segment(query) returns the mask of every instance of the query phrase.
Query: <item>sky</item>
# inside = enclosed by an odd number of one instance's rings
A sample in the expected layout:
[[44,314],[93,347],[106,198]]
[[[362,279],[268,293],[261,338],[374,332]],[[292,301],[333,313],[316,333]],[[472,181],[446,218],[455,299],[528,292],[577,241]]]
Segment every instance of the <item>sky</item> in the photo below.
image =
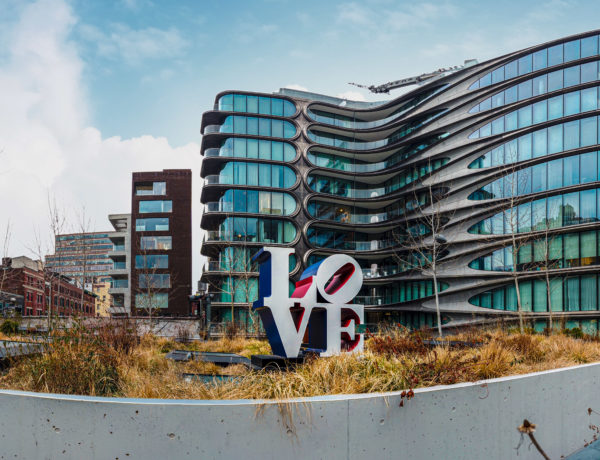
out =
[[48,219],[48,196],[56,201],[67,221],[67,230],[77,231],[79,216],[84,208],[94,231],[110,230],[107,214],[129,212],[131,172],[190,167],[194,173],[194,279],[199,278],[202,261],[200,255],[200,121],[203,112],[212,109],[216,93],[229,89],[269,92],[288,87],[359,100],[378,100],[382,98],[347,83],[378,84],[461,63],[468,59],[485,60],[540,43],[598,28],[599,0],[487,0],[421,1],[363,0],[359,1],[235,0],[171,1],[149,0],[3,0],[0,15],[0,231],[3,236],[8,223],[12,229],[8,255],[30,255],[36,231],[51,249]]

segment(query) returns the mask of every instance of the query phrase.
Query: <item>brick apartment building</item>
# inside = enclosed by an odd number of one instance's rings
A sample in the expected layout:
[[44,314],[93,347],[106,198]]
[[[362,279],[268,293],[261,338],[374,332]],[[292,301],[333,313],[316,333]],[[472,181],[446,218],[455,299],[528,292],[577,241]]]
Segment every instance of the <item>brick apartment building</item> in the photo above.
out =
[[48,306],[51,305],[51,314],[59,316],[95,316],[95,295],[85,290],[82,297],[82,289],[73,284],[70,278],[54,272],[46,272],[46,276],[40,263],[24,256],[12,258],[4,258],[2,261],[3,291],[10,292],[24,297],[22,316],[42,316],[47,314]]
[[152,310],[152,315],[185,316],[189,314],[188,298],[192,289],[192,218],[191,214],[192,176],[191,170],[164,170],[156,172],[134,172],[132,178],[131,247],[131,310],[133,314],[147,314]]

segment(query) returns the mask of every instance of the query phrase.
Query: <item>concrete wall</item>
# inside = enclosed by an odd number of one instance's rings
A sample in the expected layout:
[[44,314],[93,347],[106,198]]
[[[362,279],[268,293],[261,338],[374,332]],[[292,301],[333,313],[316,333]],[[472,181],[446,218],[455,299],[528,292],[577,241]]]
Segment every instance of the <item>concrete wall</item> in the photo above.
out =
[[600,425],[600,413],[588,414],[588,407],[600,412],[600,363],[565,369],[480,382],[416,390],[414,398],[399,408],[399,393],[305,398],[282,404],[268,402],[261,404],[251,401],[180,401],[101,398],[0,391],[0,458],[34,459],[39,458],[91,459],[230,458],[292,459],[299,458],[352,459],[499,459],[541,459],[526,438],[517,452],[521,437],[517,429],[525,417],[537,425],[536,437],[552,459],[570,454],[592,438],[589,423]]

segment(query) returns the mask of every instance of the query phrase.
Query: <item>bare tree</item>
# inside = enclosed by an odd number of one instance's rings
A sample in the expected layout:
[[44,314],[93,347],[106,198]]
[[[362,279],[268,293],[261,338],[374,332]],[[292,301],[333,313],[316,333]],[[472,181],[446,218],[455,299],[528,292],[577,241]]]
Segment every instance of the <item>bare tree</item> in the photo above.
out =
[[92,231],[92,223],[91,218],[87,215],[85,206],[83,204],[77,214],[77,219],[78,233],[82,235],[82,240],[77,252],[78,252],[78,256],[81,262],[81,270],[80,281],[81,287],[80,308],[83,312],[84,304],[84,300],[86,285],[86,283],[95,281],[88,276],[88,260],[90,256],[90,252],[91,244],[86,240],[86,236]]
[[[8,253],[10,244],[11,236],[11,224],[10,219],[7,223],[4,234],[2,248],[2,258],[1,262],[8,257]],[[0,294],[3,290],[4,286],[8,276],[8,271],[4,268],[0,277]]]
[[252,322],[251,327],[254,333],[258,333],[258,324],[256,316],[252,311],[252,300],[256,293],[256,277],[257,273],[255,265],[252,261],[253,251],[247,244],[243,235],[239,245],[222,244],[218,249],[218,259],[209,261],[209,270],[224,273],[216,279],[209,277],[209,284],[213,291],[221,294],[228,299],[231,314],[230,327],[231,331],[239,329],[240,324],[236,324],[235,317],[236,305],[243,304],[247,311],[247,318]]
[[[443,189],[430,182],[421,190],[415,189],[412,198],[406,201],[405,205],[406,209],[405,225],[396,230],[393,234],[397,247],[394,252],[394,257],[399,264],[401,270],[408,270],[417,272],[432,279],[434,297],[436,309],[438,336],[442,337],[442,325],[440,308],[438,279],[439,271],[439,259],[443,257],[448,247],[446,232],[451,222],[454,210],[443,208]],[[432,171],[430,162],[427,170]]]
[[54,296],[54,287],[61,275],[59,271],[47,266],[46,255],[50,253],[49,246],[54,246],[53,252],[56,256],[55,260],[60,267],[62,257],[62,253],[56,250],[56,242],[59,235],[63,234],[67,225],[67,220],[65,212],[58,204],[55,197],[48,191],[47,198],[48,216],[50,233],[52,244],[48,245],[47,240],[43,237],[39,228],[34,228],[34,238],[33,245],[28,248],[36,259],[39,267],[44,276],[44,282],[48,287],[47,315],[48,331],[50,332],[52,328],[52,308]]

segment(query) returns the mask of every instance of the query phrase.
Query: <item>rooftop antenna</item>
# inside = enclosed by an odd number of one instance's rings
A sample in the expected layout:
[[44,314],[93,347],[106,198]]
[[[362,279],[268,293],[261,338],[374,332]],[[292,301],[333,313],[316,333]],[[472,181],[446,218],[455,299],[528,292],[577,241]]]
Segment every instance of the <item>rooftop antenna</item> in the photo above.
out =
[[441,68],[429,73],[424,73],[418,76],[407,78],[386,83],[377,86],[373,85],[369,86],[350,82],[349,84],[357,87],[367,89],[373,93],[380,94],[390,94],[391,90],[416,84],[420,84],[433,78],[442,75],[459,71],[477,64],[477,60],[475,59],[464,60],[464,64],[460,66],[454,66],[446,68]]

